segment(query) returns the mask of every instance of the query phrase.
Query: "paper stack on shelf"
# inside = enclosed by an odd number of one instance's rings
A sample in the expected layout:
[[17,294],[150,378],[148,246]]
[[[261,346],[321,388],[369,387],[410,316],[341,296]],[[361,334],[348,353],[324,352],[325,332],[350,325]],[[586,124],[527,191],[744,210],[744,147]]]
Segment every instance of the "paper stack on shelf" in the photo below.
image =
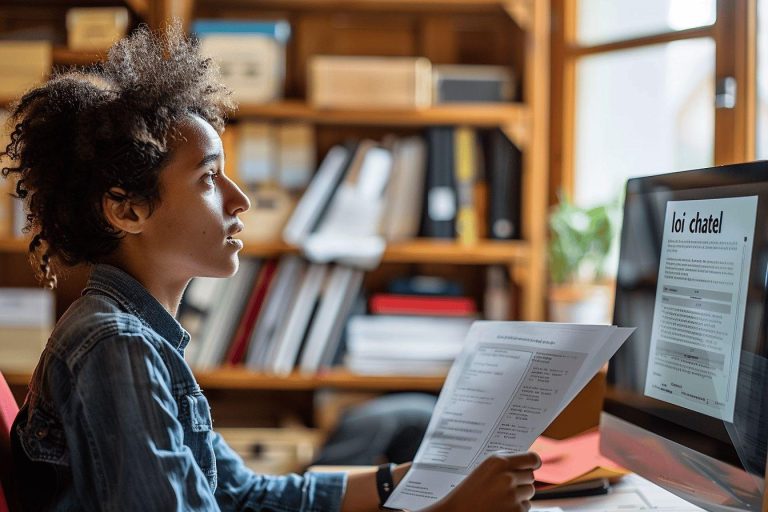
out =
[[354,373],[384,375],[444,375],[462,349],[463,342],[472,323],[473,318],[420,317],[416,316],[374,315],[362,315],[351,317],[347,326],[347,353],[344,360],[347,368]]

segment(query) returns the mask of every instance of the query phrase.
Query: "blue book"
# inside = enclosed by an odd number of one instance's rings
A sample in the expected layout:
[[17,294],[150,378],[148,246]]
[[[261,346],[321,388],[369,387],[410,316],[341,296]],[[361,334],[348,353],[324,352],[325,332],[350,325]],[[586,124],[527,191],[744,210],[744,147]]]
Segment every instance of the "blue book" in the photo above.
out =
[[222,19],[198,19],[193,22],[191,28],[191,32],[199,37],[216,34],[260,35],[270,37],[283,44],[286,43],[290,36],[290,26],[289,22],[284,20],[266,21],[261,21]]

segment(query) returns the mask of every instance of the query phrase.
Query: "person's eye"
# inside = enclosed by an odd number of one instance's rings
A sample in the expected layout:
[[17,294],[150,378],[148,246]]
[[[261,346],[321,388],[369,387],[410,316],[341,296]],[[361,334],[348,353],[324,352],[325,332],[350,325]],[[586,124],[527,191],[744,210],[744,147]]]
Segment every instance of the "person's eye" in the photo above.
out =
[[218,171],[210,170],[203,175],[203,179],[207,184],[214,185],[216,180],[219,176],[220,174]]

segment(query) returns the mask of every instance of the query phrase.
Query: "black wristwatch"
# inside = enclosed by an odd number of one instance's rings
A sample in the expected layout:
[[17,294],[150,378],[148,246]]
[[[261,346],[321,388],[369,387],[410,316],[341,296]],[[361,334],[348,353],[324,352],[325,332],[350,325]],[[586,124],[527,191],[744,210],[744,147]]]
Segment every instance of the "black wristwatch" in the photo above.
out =
[[379,465],[376,474],[376,483],[379,500],[379,505],[380,509],[385,510],[384,505],[394,489],[393,472],[397,464],[391,463],[387,463],[385,464]]

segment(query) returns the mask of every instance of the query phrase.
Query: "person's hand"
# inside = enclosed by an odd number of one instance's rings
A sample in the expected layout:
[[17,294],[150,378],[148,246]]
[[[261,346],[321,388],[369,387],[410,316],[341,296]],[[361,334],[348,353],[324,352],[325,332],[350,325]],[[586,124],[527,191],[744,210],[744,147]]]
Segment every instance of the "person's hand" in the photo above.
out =
[[461,512],[465,511],[482,512],[488,511],[499,512],[527,512],[530,508],[530,499],[534,494],[534,480],[533,471],[541,466],[541,460],[537,454],[531,452],[523,454],[510,456],[494,455],[485,460],[454,489],[440,501],[427,508],[425,512]]

